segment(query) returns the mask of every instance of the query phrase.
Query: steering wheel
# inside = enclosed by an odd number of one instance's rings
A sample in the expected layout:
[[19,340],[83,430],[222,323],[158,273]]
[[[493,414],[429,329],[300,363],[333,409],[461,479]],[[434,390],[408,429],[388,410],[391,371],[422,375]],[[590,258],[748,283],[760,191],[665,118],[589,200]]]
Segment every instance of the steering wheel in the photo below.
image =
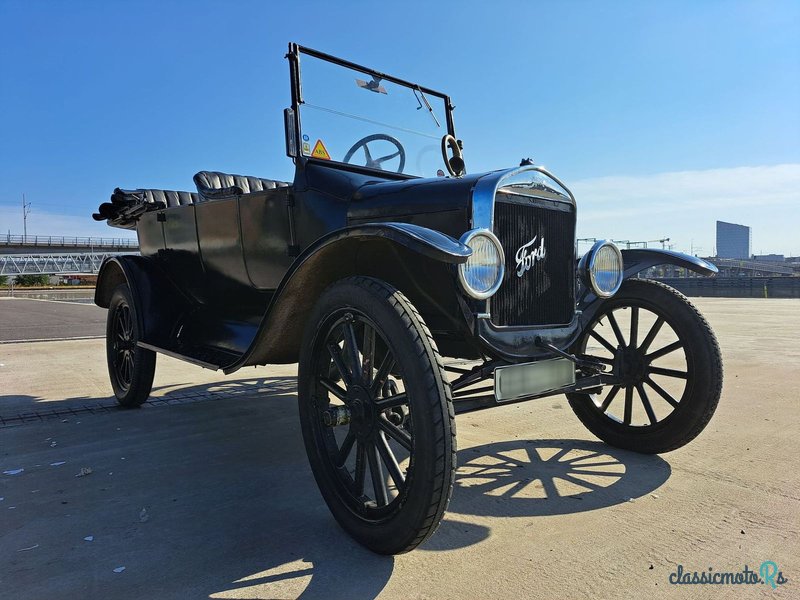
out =
[[[400,142],[395,138],[389,135],[381,133],[377,133],[364,137],[359,140],[348,150],[343,159],[343,162],[349,163],[354,154],[359,148],[363,147],[366,161],[365,167],[380,169],[383,163],[398,157],[400,160],[399,165],[395,172],[402,173],[405,165],[406,155],[405,150]],[[396,152],[374,159],[373,158],[368,146],[369,142],[381,140],[389,142],[397,148]]]

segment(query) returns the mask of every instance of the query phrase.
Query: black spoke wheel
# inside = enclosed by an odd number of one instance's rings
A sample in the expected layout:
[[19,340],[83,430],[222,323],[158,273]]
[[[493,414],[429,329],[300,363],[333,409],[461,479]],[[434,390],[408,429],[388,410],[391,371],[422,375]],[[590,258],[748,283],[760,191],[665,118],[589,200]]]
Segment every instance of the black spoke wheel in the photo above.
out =
[[699,434],[713,415],[721,395],[722,381],[722,361],[716,338],[706,320],[684,296],[668,286],[648,280],[632,279],[624,282],[619,292],[603,304],[572,350],[579,356],[606,364],[615,382],[591,393],[567,394],[570,404],[576,414],[592,433],[611,445],[645,453],[661,453],[683,446]]
[[135,407],[145,402],[151,391],[154,376],[156,359],[154,352],[138,346],[139,336],[139,326],[130,290],[127,284],[122,284],[114,290],[108,311],[106,333],[107,364],[114,394],[119,404],[126,407]]
[[451,392],[434,342],[420,315],[400,292],[381,281],[360,276],[339,281],[324,292],[314,309],[305,333],[298,374],[298,394],[302,429],[311,467],[321,492],[336,520],[358,541],[377,553],[394,554],[409,551],[427,539],[435,530],[444,514],[452,489],[455,467],[455,427]]

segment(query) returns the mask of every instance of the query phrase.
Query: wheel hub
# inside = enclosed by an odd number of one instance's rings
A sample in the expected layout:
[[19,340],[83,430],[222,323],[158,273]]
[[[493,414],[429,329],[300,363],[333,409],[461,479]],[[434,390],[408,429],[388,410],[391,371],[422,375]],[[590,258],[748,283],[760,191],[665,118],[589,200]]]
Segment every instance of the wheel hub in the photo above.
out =
[[365,387],[355,385],[349,390],[347,396],[347,403],[351,413],[351,422],[357,436],[362,439],[370,437],[374,428],[376,419],[372,395]]
[[644,354],[635,348],[619,348],[616,354],[615,360],[620,378],[622,384],[626,386],[630,385],[634,385],[643,381],[647,374],[648,362]]

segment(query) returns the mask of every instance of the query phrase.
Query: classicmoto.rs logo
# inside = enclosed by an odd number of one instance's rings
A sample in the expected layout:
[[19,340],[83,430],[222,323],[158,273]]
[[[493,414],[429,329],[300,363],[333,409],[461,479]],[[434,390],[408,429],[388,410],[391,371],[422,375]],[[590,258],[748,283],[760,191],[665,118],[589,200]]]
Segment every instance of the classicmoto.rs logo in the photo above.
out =
[[[523,274],[533,266],[537,261],[544,260],[546,255],[545,242],[544,238],[539,239],[539,236],[534,236],[532,240],[520,247],[517,251],[515,256],[517,268],[516,275],[521,278]],[[534,247],[538,241],[538,246]]]
[[789,580],[783,574],[775,561],[768,560],[761,563],[757,571],[750,569],[746,564],[741,571],[716,571],[710,566],[707,571],[689,571],[679,564],[675,572],[671,573],[668,578],[670,584],[677,585],[752,585],[765,584],[775,589],[780,585],[786,584]]

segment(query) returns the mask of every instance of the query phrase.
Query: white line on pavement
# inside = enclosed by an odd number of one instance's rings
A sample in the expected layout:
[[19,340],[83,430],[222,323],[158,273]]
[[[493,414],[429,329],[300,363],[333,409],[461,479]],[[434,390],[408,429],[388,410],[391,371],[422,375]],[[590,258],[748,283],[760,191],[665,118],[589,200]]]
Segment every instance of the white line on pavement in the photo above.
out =
[[91,303],[85,302],[70,301],[60,300],[52,300],[39,298],[17,297],[3,297],[5,298],[0,298],[0,300],[25,300],[46,302],[67,304],[72,305],[86,306],[90,306],[94,307],[96,306],[92,301]]
[[0,341],[0,345],[4,344],[21,343],[46,342],[55,341],[85,340],[103,339],[107,336],[102,335],[100,336],[82,336],[70,337],[48,338],[29,339],[9,340],[4,340]]

